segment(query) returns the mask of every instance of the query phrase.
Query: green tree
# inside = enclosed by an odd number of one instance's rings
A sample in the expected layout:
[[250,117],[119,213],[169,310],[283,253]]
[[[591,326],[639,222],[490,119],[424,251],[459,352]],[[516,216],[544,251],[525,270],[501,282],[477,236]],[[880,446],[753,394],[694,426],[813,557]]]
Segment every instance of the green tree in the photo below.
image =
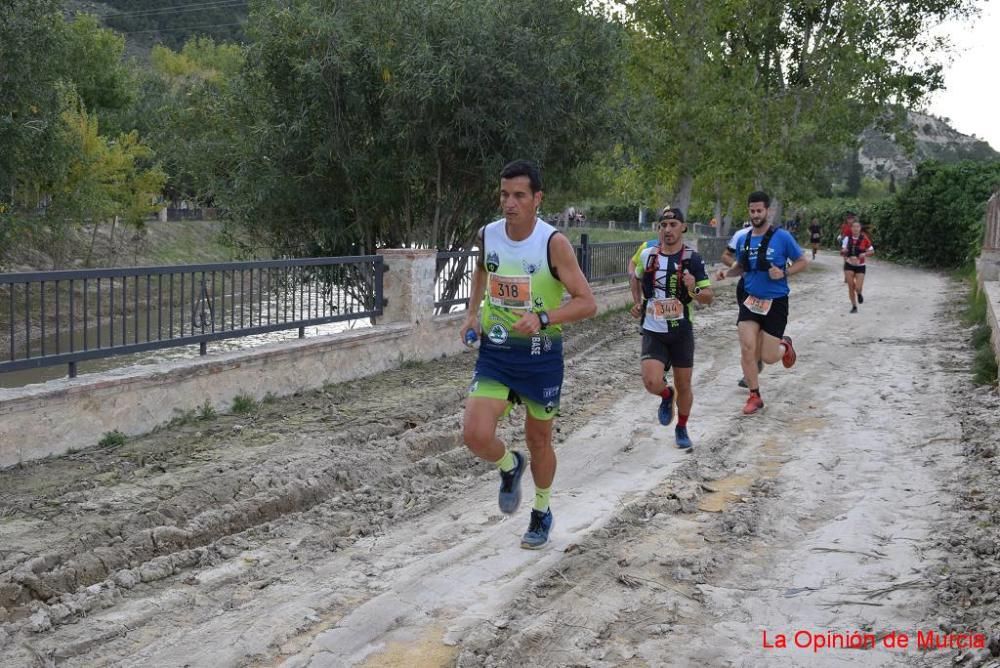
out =
[[113,141],[101,135],[96,115],[88,114],[81,104],[64,112],[63,118],[67,143],[73,148],[63,179],[53,184],[50,204],[46,213],[49,231],[52,239],[62,239],[69,227],[80,227],[90,222],[93,232],[88,262],[93,249],[93,240],[100,223],[121,218],[124,223],[137,227],[142,226],[146,217],[156,210],[155,199],[161,191],[166,176],[158,166],[147,166],[152,155],[150,149],[141,143],[136,132],[122,134]]
[[[61,78],[63,45],[63,21],[58,11],[60,4],[57,0],[8,0],[0,4],[0,201],[10,213],[26,190],[35,191],[34,185],[45,180],[51,172],[58,170],[62,154],[60,114],[63,110],[65,86]],[[29,206],[37,206],[37,201],[27,202]]]
[[[937,60],[942,45],[929,37],[928,28],[943,19],[970,12],[970,0],[902,0],[891,5],[850,0],[632,0],[627,3],[629,23],[642,45],[636,65],[639,77],[653,94],[665,129],[659,163],[681,165],[676,178],[680,191],[700,175],[718,176],[719,185],[744,183],[748,178],[782,197],[810,194],[821,175],[854,142],[862,129],[875,120],[887,126],[899,118],[883,110],[911,106],[942,84]],[[667,143],[672,137],[678,147],[673,151]],[[685,154],[688,146],[695,146],[695,155]]]
[[206,204],[213,203],[216,183],[225,176],[230,165],[229,158],[236,143],[236,130],[227,115],[226,99],[232,79],[238,75],[243,64],[243,48],[233,44],[218,44],[208,38],[196,38],[188,41],[178,53],[163,46],[155,46],[150,53],[151,68],[142,74],[139,85],[142,91],[141,102],[134,107],[130,121],[155,151],[158,159],[169,176],[164,192],[171,200],[190,199]]
[[[63,47],[63,80],[71,82],[84,105],[91,113],[99,115],[106,127],[110,118],[115,117],[133,103],[136,93],[133,75],[124,62],[125,40],[123,36],[101,26],[95,16],[87,14],[77,14],[73,20],[64,24],[65,39]],[[116,128],[105,128],[113,132]]]
[[926,162],[918,166],[916,175],[905,185],[895,199],[895,205],[891,211],[881,211],[877,239],[885,249],[888,255],[930,266],[954,269],[969,265],[979,253],[984,233],[983,224],[987,201],[1000,183],[1000,161],[984,162],[966,162],[947,165],[935,162]]
[[614,121],[605,100],[617,76],[620,30],[587,9],[584,0],[529,0],[521,3],[457,2],[446,0],[373,0],[364,4],[343,0],[296,0],[282,5],[261,1],[251,3],[250,44],[245,74],[233,93],[232,122],[245,132],[220,198],[236,219],[285,252],[347,254],[373,251],[377,246],[414,244],[451,248],[468,244],[476,228],[495,214],[497,175],[504,162],[520,156],[539,160],[547,178],[556,178],[587,157],[609,134]]
[[851,153],[849,161],[847,178],[845,190],[845,194],[850,197],[858,197],[862,189],[863,169],[859,157],[859,151],[856,147]]

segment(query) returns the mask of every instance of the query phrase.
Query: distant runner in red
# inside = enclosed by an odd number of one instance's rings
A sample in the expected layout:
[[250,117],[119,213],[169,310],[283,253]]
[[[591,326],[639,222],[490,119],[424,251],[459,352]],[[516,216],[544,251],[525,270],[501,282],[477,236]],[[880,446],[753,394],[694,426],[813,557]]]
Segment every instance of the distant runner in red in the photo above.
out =
[[837,239],[838,245],[842,243],[844,238],[845,238],[851,234],[852,226],[853,222],[857,220],[855,212],[849,211],[845,215],[845,219],[841,226]]
[[845,258],[844,271],[845,282],[848,287],[848,292],[852,307],[850,313],[858,313],[858,303],[864,304],[863,289],[866,272],[865,260],[874,254],[874,247],[868,235],[862,232],[861,223],[855,219],[852,224],[851,233],[842,240],[841,255]]

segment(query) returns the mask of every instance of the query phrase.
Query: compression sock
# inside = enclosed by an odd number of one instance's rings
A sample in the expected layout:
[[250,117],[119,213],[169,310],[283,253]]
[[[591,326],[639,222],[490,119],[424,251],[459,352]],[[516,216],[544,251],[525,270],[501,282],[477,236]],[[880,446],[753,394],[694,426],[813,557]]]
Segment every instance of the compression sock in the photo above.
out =
[[533,508],[543,513],[548,510],[551,491],[551,487],[547,488],[536,488],[535,493],[535,498]]
[[509,449],[505,449],[504,456],[499,460],[493,463],[503,472],[506,473],[512,471],[516,465],[516,461],[512,453]]
[[689,415],[681,414],[679,412],[676,427],[686,427],[688,421]]
[[668,385],[660,394],[661,398],[669,401],[672,397],[673,394],[671,389]]

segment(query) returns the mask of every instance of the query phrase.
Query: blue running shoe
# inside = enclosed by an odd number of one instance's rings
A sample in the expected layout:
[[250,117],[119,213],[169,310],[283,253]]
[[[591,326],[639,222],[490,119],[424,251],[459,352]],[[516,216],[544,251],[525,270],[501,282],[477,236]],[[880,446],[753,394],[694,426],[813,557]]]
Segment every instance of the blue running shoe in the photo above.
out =
[[543,513],[535,509],[532,509],[528,531],[522,537],[521,547],[527,549],[538,549],[544,546],[548,541],[550,531],[553,525],[553,516],[550,509]]
[[687,449],[692,448],[693,444],[688,434],[686,427],[677,426],[675,429],[675,438],[677,447],[681,449]]
[[517,451],[511,451],[515,461],[515,467],[509,472],[500,471],[501,481],[499,492],[499,508],[502,513],[513,514],[518,508],[521,501],[521,479],[526,468],[527,463],[524,456]]
[[675,396],[674,388],[670,387],[671,393],[670,399],[662,399],[658,411],[658,417],[660,424],[665,426],[670,424],[673,419],[673,403]]

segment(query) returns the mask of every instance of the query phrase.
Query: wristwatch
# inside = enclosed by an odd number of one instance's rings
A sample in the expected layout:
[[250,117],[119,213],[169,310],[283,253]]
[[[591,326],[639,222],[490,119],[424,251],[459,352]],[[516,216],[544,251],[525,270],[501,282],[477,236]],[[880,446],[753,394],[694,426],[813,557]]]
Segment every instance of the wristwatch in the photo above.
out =
[[694,295],[698,295],[702,292],[702,288],[700,287],[695,287],[693,293]]
[[540,329],[545,329],[550,325],[550,320],[548,315],[546,311],[541,311],[537,313],[540,323]]

